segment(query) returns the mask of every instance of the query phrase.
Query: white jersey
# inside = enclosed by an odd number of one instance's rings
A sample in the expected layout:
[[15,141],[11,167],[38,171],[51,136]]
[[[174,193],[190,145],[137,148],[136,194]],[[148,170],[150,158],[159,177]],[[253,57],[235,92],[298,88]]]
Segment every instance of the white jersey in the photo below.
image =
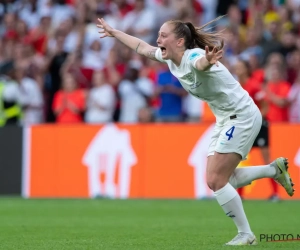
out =
[[218,67],[214,65],[209,69],[205,71],[200,71],[195,68],[196,61],[205,56],[205,50],[198,48],[186,50],[183,56],[180,66],[178,67],[170,60],[166,60],[162,59],[162,53],[160,49],[157,49],[155,55],[156,59],[162,62],[167,63],[171,72],[181,83],[184,89],[196,97],[208,103],[209,106],[216,118],[217,123],[222,124],[228,118],[233,115],[249,115],[253,113],[256,108],[252,99],[249,95],[234,78],[224,65],[219,62],[219,66]]

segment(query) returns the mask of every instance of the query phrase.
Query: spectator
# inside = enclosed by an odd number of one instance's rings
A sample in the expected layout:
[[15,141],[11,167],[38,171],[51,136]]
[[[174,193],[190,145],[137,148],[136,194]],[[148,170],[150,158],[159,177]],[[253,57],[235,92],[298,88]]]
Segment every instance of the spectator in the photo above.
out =
[[177,19],[179,19],[185,22],[191,22],[197,24],[199,24],[201,19],[200,18],[202,14],[203,10],[202,6],[199,1],[193,0],[188,0],[184,1],[178,0],[174,2],[174,5],[176,9],[177,13]]
[[291,30],[295,27],[294,26],[292,19],[292,12],[287,6],[281,5],[278,9],[278,13],[280,17],[280,21],[281,27],[283,30]]
[[75,13],[75,10],[73,6],[66,3],[66,0],[51,0],[50,2],[51,4],[49,10],[50,12],[51,10],[53,20],[52,21],[52,25],[55,29],[63,22],[68,19],[73,17]]
[[51,13],[50,11],[46,11],[41,13],[40,17],[40,21],[39,25],[31,30],[30,29],[28,40],[29,38],[29,41],[32,45],[37,53],[39,53],[43,55],[46,55],[48,42],[51,24]]
[[58,28],[58,31],[62,32],[65,36],[64,47],[64,51],[71,53],[75,51],[78,47],[80,44],[80,34],[79,30],[80,26],[77,22],[76,18],[71,18],[66,19],[62,22],[60,24]]
[[288,55],[287,60],[287,67],[288,65],[287,74],[287,78],[288,82],[292,83],[296,82],[296,80],[300,67],[300,50],[294,50]]
[[39,22],[40,16],[38,5],[39,0],[29,0],[25,1],[21,1],[19,8],[18,13],[20,20],[21,20],[26,23],[26,26],[28,26],[30,30],[31,29],[37,26],[38,26]]
[[[270,54],[266,61],[266,67],[268,67],[270,65],[279,65],[277,66],[281,67],[282,73],[283,74],[281,78],[286,79],[286,71],[285,60],[283,56],[283,55],[278,52],[274,52]],[[252,74],[253,77],[255,78],[263,85],[265,81],[266,76],[265,75],[265,70],[264,68],[260,68],[258,67],[259,63],[257,62],[256,61],[254,56],[252,57],[250,57],[250,61],[249,62]]]
[[155,27],[155,15],[153,11],[145,6],[145,0],[135,0],[135,5],[134,10],[130,11],[124,18],[122,21],[122,28],[125,32],[133,35],[150,44],[153,40],[153,31]]
[[25,125],[38,124],[44,122],[43,112],[43,108],[44,102],[42,93],[39,85],[33,78],[26,77],[25,72],[25,68],[20,67],[15,69],[15,78],[19,85],[19,102],[22,107],[23,112],[22,119],[22,124]]
[[262,53],[262,61],[263,63],[267,62],[265,61],[271,53],[275,52],[279,52],[282,46],[280,42],[280,36],[279,38],[280,33],[280,29],[279,16],[276,12],[271,12],[265,16],[264,19],[265,29],[263,32],[263,40],[261,41]]
[[148,107],[144,107],[146,108],[141,108],[138,113],[138,122],[141,123],[150,123],[155,121],[154,116],[152,110]]
[[260,109],[263,116],[264,118],[266,114],[266,104],[264,101],[262,92],[262,88],[261,84],[255,77],[251,77],[251,74],[250,67],[249,63],[245,61],[241,60],[237,61],[234,68],[234,72],[237,77],[238,82],[240,83],[243,88],[247,91],[256,104]]
[[18,20],[16,24],[16,33],[17,41],[23,44],[28,44],[30,41],[29,42],[28,31],[29,33],[27,25],[24,21],[20,20]]
[[0,6],[0,17],[7,13],[12,13],[17,11],[18,9],[18,2],[14,0],[11,0],[7,1],[1,1]]
[[292,86],[289,92],[287,100],[287,105],[289,105],[289,121],[293,123],[300,123],[300,73],[298,73],[296,80]]
[[173,4],[171,0],[163,0],[159,2],[156,8],[156,13],[155,11],[156,16],[155,21],[156,21],[155,25],[155,29],[158,33],[158,31],[161,25],[165,22],[169,20],[174,19],[177,17],[177,13],[175,9],[173,8]]
[[229,27],[234,33],[238,34],[239,38],[241,41],[245,41],[246,32],[246,28],[244,24],[242,22],[242,14],[239,8],[239,6],[235,5],[231,5],[228,10],[228,17]]
[[62,90],[55,93],[54,97],[53,106],[53,110],[55,114],[56,118],[56,122],[61,123],[78,123],[83,121],[83,112],[85,108],[85,95],[83,91],[77,88],[77,84],[75,79],[73,75],[68,73],[64,73],[63,77],[63,81]]
[[[167,21],[173,19],[175,19],[177,15],[177,11],[173,8],[171,0],[163,0],[159,2],[155,12],[155,27],[154,32],[157,34],[162,24]],[[154,39],[153,44],[155,44],[156,40],[154,36]]]
[[264,81],[264,70],[262,66],[261,68],[261,62],[260,64],[259,56],[255,54],[251,55],[248,62],[249,64],[251,75],[251,77],[255,78],[255,79],[261,83],[265,82]]
[[[255,28],[249,28],[247,31],[246,38],[246,42],[247,48],[243,50],[244,51],[240,54],[240,58],[243,60],[244,60],[248,61],[252,55],[262,55],[262,53],[263,51],[261,46],[259,45],[260,37]],[[259,59],[262,60],[262,58]]]
[[296,49],[296,35],[295,31],[291,30],[286,30],[285,32],[284,30],[281,36],[281,45],[280,52],[284,57],[288,56],[286,55]]
[[12,33],[10,32],[15,32],[16,26],[17,17],[15,13],[13,12],[8,12],[2,17],[4,17],[3,20],[4,27],[3,28],[3,34],[1,35],[6,36],[8,34]]
[[93,87],[90,91],[87,98],[87,103],[86,107],[85,120],[88,123],[105,123],[113,121],[113,116],[116,103],[115,93],[113,88],[110,84],[106,82],[105,75],[103,71],[97,70],[99,71],[94,71],[92,81]]
[[114,7],[116,8],[114,8],[117,13],[114,13],[115,15],[121,17],[119,18],[124,18],[126,15],[127,14],[134,9],[134,8],[131,3],[133,3],[131,2],[133,1],[129,2],[125,0],[115,0],[113,4],[117,5]]
[[62,83],[61,76],[62,68],[69,54],[64,50],[64,43],[65,37],[62,33],[58,32],[55,37],[55,41],[53,41],[53,46],[49,46],[47,57],[48,65],[47,69],[48,75],[45,86],[46,98],[46,104],[47,102],[46,111],[46,122],[55,122],[55,117],[52,110],[53,100],[54,95],[57,91],[61,89]]
[[[266,76],[265,69],[274,64],[280,65],[282,72],[282,79],[295,85],[300,65],[300,38],[298,37],[300,24],[299,0],[279,1],[266,0],[260,1],[234,0],[230,1],[210,0],[194,0],[182,1],[160,0],[156,1],[148,0],[125,0],[107,1],[91,0],[85,1],[63,0],[9,0],[0,2],[0,60],[0,64],[6,64],[10,59],[14,61],[16,67],[24,69],[27,77],[39,85],[40,91],[44,93],[45,115],[47,123],[57,120],[52,112],[53,98],[57,91],[62,89],[61,74],[69,73],[74,75],[80,89],[90,90],[94,71],[104,71],[107,76],[107,82],[115,89],[117,102],[113,120],[120,121],[121,100],[120,83],[128,80],[124,73],[129,72],[130,64],[134,62],[136,68],[140,71],[138,79],[134,86],[139,85],[141,81],[145,81],[147,87],[153,86],[153,82],[158,83],[158,90],[171,88],[171,92],[157,93],[154,99],[152,94],[141,93],[147,105],[136,116],[135,121],[144,121],[151,120],[150,114],[157,116],[153,110],[158,110],[158,119],[167,110],[177,116],[176,120],[183,121],[182,116],[186,115],[188,120],[198,121],[201,115],[202,109],[201,104],[193,102],[194,98],[184,92],[180,85],[162,86],[165,77],[159,71],[161,64],[154,61],[141,60],[133,51],[112,39],[100,40],[96,23],[98,17],[102,16],[114,27],[120,27],[148,42],[155,44],[159,25],[168,19],[179,18],[185,21],[191,21],[197,25],[208,22],[218,15],[227,14],[227,16],[220,19],[216,26],[208,26],[207,29],[218,30],[224,29],[225,48],[226,58],[221,61],[230,71],[234,70],[235,63],[241,59],[247,61],[251,68],[251,79],[256,78],[263,87]],[[177,103],[167,108],[166,100]],[[293,88],[290,93],[295,93]],[[286,105],[291,105],[287,100]]]
[[120,122],[127,123],[136,123],[139,118],[139,113],[140,109],[148,107],[151,99],[153,95],[153,83],[145,78],[139,78],[138,70],[132,66],[128,70],[124,80],[121,81],[119,88],[119,94],[121,99],[120,116]]
[[167,69],[164,64],[161,71],[158,75],[158,85],[156,89],[156,94],[160,99],[160,106],[158,110],[157,117],[157,121],[162,122],[179,122],[183,121],[183,115],[182,98],[187,95],[186,91],[182,87],[180,83]]
[[77,81],[78,85],[78,87],[83,89],[88,88],[88,89],[92,86],[90,86],[92,75],[93,69],[89,69],[89,71],[83,68],[82,62],[83,58],[83,53],[79,50],[73,53],[69,54],[66,61],[65,62],[60,70],[64,73],[68,73],[72,74]]
[[101,45],[99,39],[95,40],[91,43],[89,48],[85,50],[85,52],[83,56],[82,67],[86,69],[98,70],[102,70],[104,67],[105,62],[106,58],[106,53],[102,51]]
[[16,24],[16,15],[13,13],[9,13],[4,16],[4,24],[3,35],[5,50],[4,49],[5,57],[9,60],[11,60],[13,56],[14,48],[15,45],[17,41]]
[[200,123],[201,121],[203,110],[203,105],[204,105],[203,101],[200,100],[190,94],[187,94],[183,99],[183,112],[185,116],[185,121],[192,123]]
[[283,79],[282,74],[283,76],[283,71],[281,66],[276,64],[268,65],[265,73],[267,82],[265,87],[266,97],[268,104],[267,120],[271,122],[288,122],[288,109],[285,103],[289,93],[291,85]]
[[229,69],[232,69],[232,67],[236,62],[240,56],[240,54],[242,51],[242,43],[238,34],[234,32],[230,31],[228,35],[228,41],[225,48],[226,59],[228,62]]
[[216,10],[218,2],[218,0],[198,0],[203,7],[204,11],[202,16],[201,25],[207,23],[212,20],[216,18]]
[[0,67],[0,100],[1,102],[0,111],[2,115],[0,117],[0,127],[8,125],[20,125],[22,114],[20,102],[20,96],[19,85],[15,78],[15,66],[13,61],[9,61],[5,63]]

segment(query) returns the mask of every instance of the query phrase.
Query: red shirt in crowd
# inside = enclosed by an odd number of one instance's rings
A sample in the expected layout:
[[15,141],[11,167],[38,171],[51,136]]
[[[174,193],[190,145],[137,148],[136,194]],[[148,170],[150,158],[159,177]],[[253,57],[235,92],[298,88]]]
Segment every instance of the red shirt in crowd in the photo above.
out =
[[257,81],[261,83],[264,82],[264,78],[265,72],[264,74],[264,69],[258,69],[254,71],[253,70],[252,77],[256,79],[257,79]]
[[30,31],[28,36],[28,40],[32,45],[36,52],[41,54],[44,55],[46,54],[48,39],[46,32],[41,31],[40,28],[35,28]]
[[241,86],[248,92],[250,96],[254,101],[256,105],[260,108],[260,105],[261,99],[259,95],[259,92],[261,92],[261,83],[256,79],[252,77],[253,78],[250,78]]
[[82,122],[83,120],[83,116],[82,118],[81,112],[75,112],[67,105],[72,105],[76,107],[77,110],[83,111],[85,107],[85,96],[84,91],[80,90],[76,90],[71,92],[65,92],[61,90],[57,92],[56,91],[53,102],[53,111],[58,110],[62,108],[62,112],[61,112],[57,115],[56,120],[59,123],[75,123]]
[[[267,95],[268,108],[267,119],[267,120],[273,122],[287,122],[288,120],[288,107],[281,107],[273,103]],[[288,94],[290,90],[291,85],[287,82],[283,81],[277,83],[269,82],[267,86],[267,90],[272,93],[276,95],[277,97],[286,98],[288,97]]]

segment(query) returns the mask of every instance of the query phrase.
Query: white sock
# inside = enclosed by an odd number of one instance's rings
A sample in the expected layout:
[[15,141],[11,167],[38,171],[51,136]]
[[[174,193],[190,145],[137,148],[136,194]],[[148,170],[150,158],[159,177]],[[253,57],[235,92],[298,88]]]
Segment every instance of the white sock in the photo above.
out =
[[237,188],[245,186],[251,184],[252,181],[255,180],[263,178],[273,178],[276,174],[276,169],[273,167],[269,165],[264,165],[266,166],[256,166],[248,167],[236,168],[229,180],[229,183],[235,188]]
[[248,233],[252,233],[246,216],[243,207],[241,199],[237,192],[230,184],[231,183],[227,183],[224,187],[214,192],[214,194],[220,206],[222,207],[224,211],[227,216],[232,218],[237,228],[239,233],[241,232]]

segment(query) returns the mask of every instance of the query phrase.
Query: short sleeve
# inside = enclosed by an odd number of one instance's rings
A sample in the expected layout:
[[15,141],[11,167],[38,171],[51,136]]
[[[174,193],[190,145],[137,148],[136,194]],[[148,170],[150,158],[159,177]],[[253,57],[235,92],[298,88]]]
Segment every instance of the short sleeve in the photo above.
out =
[[162,53],[161,49],[158,48],[155,53],[155,58],[159,61],[165,63],[167,62],[162,58]]
[[204,56],[203,53],[202,54],[200,50],[194,50],[193,52],[192,50],[188,57],[188,61],[190,65],[192,65],[195,69],[196,67],[196,62]]

